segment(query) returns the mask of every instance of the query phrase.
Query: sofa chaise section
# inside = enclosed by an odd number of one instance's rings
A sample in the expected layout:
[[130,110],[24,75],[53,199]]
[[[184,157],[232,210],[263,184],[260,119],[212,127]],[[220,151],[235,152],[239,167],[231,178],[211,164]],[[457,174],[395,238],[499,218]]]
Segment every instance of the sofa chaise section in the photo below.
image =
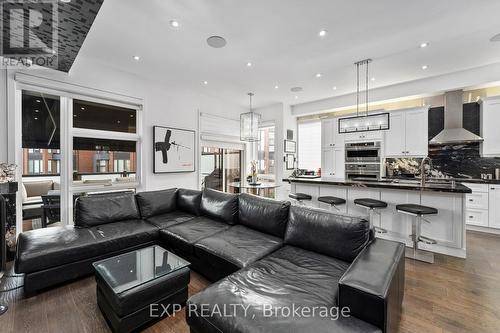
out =
[[[187,321],[193,333],[228,332],[304,332],[308,331],[321,332],[392,332],[387,327],[384,317],[377,312],[373,320],[359,312],[359,308],[355,308],[351,316],[334,320],[320,316],[292,318],[284,315],[277,309],[299,307],[324,307],[329,308],[347,306],[353,301],[352,296],[340,291],[342,283],[349,285],[359,297],[364,292],[357,287],[362,283],[350,277],[352,270],[369,269],[371,265],[365,266],[364,261],[370,261],[370,254],[380,253],[383,264],[376,264],[378,272],[375,276],[389,276],[386,281],[388,290],[393,290],[398,297],[402,295],[400,274],[393,266],[400,267],[404,259],[399,254],[404,245],[393,242],[387,242],[396,249],[394,252],[375,250],[382,243],[372,238],[368,222],[363,218],[332,213],[323,210],[291,206],[284,241],[284,247],[256,262],[217,282],[188,300]],[[234,316],[220,316],[212,310],[225,304],[241,304]],[[375,289],[377,283],[370,276],[361,275],[360,280],[366,281],[365,290]],[[276,311],[275,315],[265,316],[265,309]],[[386,309],[394,316],[401,308]],[[383,299],[385,293],[380,292],[377,296]],[[368,306],[364,312],[371,311]],[[363,318],[356,317],[359,313]]]
[[44,228],[21,233],[18,239],[15,263],[15,273],[25,273],[25,282],[24,289],[27,294],[54,285],[93,273],[92,262],[111,256],[154,244],[158,242],[158,228],[140,219],[139,213],[133,193],[94,197],[83,197],[78,199],[76,205],[76,217],[74,226],[68,226]]

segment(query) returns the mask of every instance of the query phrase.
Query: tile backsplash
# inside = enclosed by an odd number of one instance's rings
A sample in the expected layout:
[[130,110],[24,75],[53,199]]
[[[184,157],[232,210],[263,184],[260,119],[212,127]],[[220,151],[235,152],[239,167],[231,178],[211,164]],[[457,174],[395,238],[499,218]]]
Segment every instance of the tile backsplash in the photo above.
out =
[[[480,152],[479,143],[470,143],[472,144],[435,146],[429,146],[429,156],[432,161],[433,167],[431,171],[431,176],[438,178],[472,178],[476,179],[481,178],[481,174],[495,174],[495,168],[500,168],[500,158],[484,158],[480,156]],[[419,166],[422,159],[406,158],[391,158],[385,160],[386,172],[387,175],[415,174],[419,173]]]

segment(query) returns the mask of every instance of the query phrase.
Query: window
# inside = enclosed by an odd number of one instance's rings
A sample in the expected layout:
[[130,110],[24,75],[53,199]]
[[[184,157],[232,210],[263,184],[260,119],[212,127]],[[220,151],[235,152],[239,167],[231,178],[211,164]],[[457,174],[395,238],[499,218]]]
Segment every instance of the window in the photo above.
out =
[[78,128],[118,132],[131,133],[136,133],[136,110],[104,104],[96,103],[80,100],[74,100],[73,109],[73,127]]
[[30,91],[22,91],[22,137],[23,159],[23,166],[22,170],[23,176],[46,176],[55,174],[56,166],[51,162],[58,158],[60,143],[59,133],[60,129],[60,102],[59,97]]
[[299,122],[298,125],[298,168],[303,169],[312,170],[317,171],[321,166],[321,122],[319,121]]
[[274,182],[275,180],[275,126],[267,126],[259,128],[258,155],[258,176],[260,180]]
[[[93,96],[85,100],[80,94],[77,100],[72,97],[73,92],[78,95],[78,86],[67,85],[64,94],[59,94],[58,89],[62,84],[57,83],[55,89],[45,86],[38,91],[31,90],[33,83],[20,82],[15,76],[19,83],[15,98],[22,102],[15,105],[14,111],[9,111],[9,115],[16,119],[21,128],[15,130],[16,141],[22,143],[21,161],[16,154],[16,163],[22,165],[23,183],[27,188],[38,185],[40,181],[34,177],[42,177],[48,188],[60,191],[61,201],[61,223],[70,225],[73,220],[73,193],[109,191],[109,186],[115,186],[125,189],[133,189],[139,185],[140,179],[137,174],[140,163],[138,145],[141,139],[141,131],[137,126],[140,122],[140,99],[125,96],[123,102],[118,101],[122,96],[102,92],[103,99]],[[24,226],[18,219],[17,226]],[[26,223],[27,229],[34,226]],[[67,169],[71,164],[73,169]],[[45,191],[41,195],[49,193]]]
[[[74,137],[73,142],[74,155],[73,159],[74,163],[73,169],[74,169],[73,175],[74,181],[83,181],[95,179],[106,179],[111,182],[117,178],[123,176],[126,171],[128,177],[134,177],[136,170],[136,141]],[[100,175],[105,175],[104,178]]]

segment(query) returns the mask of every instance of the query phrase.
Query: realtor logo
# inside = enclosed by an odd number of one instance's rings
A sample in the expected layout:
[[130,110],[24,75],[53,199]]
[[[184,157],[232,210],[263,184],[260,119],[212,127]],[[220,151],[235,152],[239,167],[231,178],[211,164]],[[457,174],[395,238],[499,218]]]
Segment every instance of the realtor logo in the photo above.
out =
[[33,1],[7,1],[0,2],[1,18],[2,26],[0,44],[1,68],[16,67],[29,67],[33,65],[55,68],[57,68],[58,32],[58,17],[57,0]]

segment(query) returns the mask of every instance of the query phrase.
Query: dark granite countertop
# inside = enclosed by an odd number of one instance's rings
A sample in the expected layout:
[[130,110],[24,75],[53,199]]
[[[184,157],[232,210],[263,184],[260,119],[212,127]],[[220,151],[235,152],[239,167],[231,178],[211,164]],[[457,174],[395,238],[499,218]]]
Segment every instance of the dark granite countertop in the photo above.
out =
[[282,180],[285,182],[290,182],[314,184],[334,185],[356,187],[396,189],[403,190],[426,191],[460,193],[472,193],[471,189],[461,184],[461,182],[456,182],[454,185],[450,182],[445,181],[439,182],[432,181],[427,183],[425,186],[421,186],[419,182],[411,180],[410,181],[398,180],[370,180],[354,181],[341,178],[319,178],[311,179],[290,177]]

